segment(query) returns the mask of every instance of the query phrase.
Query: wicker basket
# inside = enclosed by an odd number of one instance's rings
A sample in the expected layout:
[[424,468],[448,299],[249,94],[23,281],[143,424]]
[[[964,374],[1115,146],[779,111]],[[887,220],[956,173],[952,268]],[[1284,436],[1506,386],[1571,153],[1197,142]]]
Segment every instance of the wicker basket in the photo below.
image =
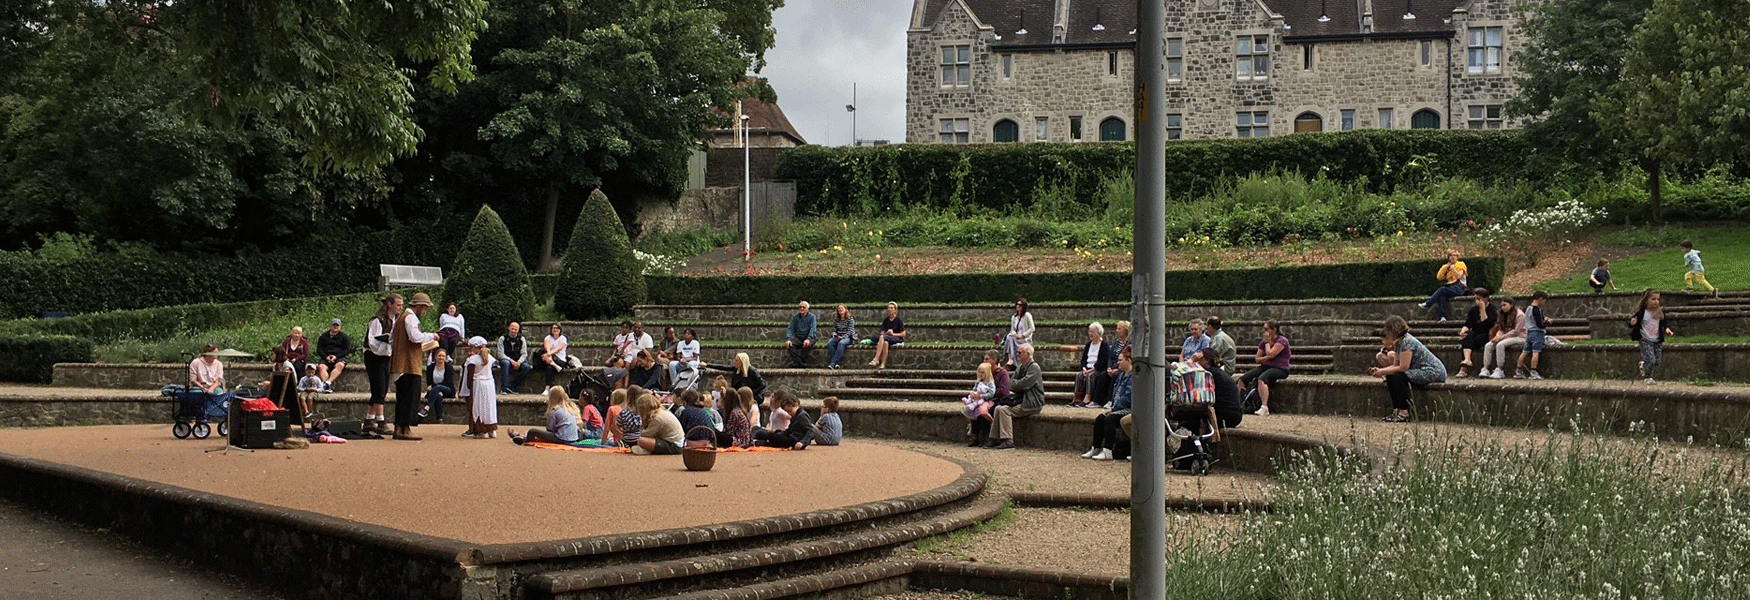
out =
[[696,433],[700,434],[701,439],[687,441],[681,452],[685,468],[690,471],[708,471],[713,468],[716,460],[717,452],[714,442],[712,430],[702,426],[695,426],[689,433],[689,438],[694,437],[692,434]]

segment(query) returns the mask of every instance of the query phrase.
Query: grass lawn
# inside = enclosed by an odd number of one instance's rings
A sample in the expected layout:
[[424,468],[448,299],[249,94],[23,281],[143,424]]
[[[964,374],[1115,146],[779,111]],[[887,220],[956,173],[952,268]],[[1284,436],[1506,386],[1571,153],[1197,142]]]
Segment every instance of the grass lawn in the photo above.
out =
[[[1600,244],[1654,248],[1658,250],[1643,255],[1611,262],[1610,271],[1618,288],[1629,291],[1650,288],[1669,291],[1683,289],[1685,269],[1682,250],[1676,244],[1685,239],[1691,239],[1701,254],[1709,282],[1722,291],[1737,291],[1750,290],[1750,228],[1742,225],[1704,228],[1673,227],[1623,230],[1606,236]],[[1577,293],[1592,292],[1587,280],[1594,265],[1589,260],[1579,272],[1564,279],[1544,283],[1541,288],[1551,293]]]
[[[1698,335],[1690,336],[1680,335],[1684,332],[1675,330],[1681,326],[1680,322],[1672,327],[1678,335],[1667,337],[1665,345],[1698,344],[1750,344],[1750,337],[1741,337],[1710,335]],[[1598,345],[1637,345],[1634,341],[1626,339],[1586,339],[1566,342],[1571,345],[1585,346]]]

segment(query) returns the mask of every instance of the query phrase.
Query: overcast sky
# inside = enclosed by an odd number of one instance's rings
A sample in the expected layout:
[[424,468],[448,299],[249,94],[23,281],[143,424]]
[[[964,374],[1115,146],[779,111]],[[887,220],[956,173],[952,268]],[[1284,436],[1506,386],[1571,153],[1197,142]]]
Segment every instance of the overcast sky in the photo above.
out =
[[768,64],[761,74],[769,79],[789,120],[809,143],[833,146],[848,145],[852,138],[852,116],[844,107],[852,102],[853,87],[856,83],[856,127],[858,139],[885,139],[896,143],[904,141],[905,59],[906,34],[912,6],[911,0],[786,0],[786,5],[774,12],[777,45],[766,54]]

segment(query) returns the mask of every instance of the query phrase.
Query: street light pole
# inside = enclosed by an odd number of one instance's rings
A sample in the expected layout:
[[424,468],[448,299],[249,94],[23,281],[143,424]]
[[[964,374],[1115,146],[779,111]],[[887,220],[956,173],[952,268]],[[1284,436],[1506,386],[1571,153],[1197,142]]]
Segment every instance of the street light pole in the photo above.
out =
[[855,147],[859,145],[859,139],[857,135],[857,117],[856,113],[857,109],[857,85],[854,81],[853,86],[853,103],[846,105],[846,110],[852,114],[852,146]]
[[750,117],[743,113],[740,117],[744,154],[743,216],[744,261],[749,260],[751,256],[751,159]]
[[1166,345],[1164,226],[1166,159],[1164,32],[1166,11],[1162,0],[1138,0],[1135,79],[1136,162],[1134,208],[1132,321],[1141,325],[1133,326],[1134,402],[1135,434],[1132,457],[1130,532],[1130,600],[1162,600],[1166,599],[1165,546],[1165,406],[1168,360],[1174,354]]

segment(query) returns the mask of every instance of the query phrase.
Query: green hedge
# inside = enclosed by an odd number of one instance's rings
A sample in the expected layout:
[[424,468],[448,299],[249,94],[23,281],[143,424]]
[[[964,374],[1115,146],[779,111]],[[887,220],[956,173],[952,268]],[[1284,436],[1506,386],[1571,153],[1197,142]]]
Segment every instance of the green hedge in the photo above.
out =
[[89,340],[73,336],[17,336],[0,336],[0,356],[9,357],[0,362],[0,381],[31,383],[49,383],[52,379],[54,364],[66,362],[75,363],[93,363],[94,344]]
[[[1068,196],[1087,204],[1100,197],[1102,180],[1133,172],[1134,144],[1060,144],[896,145],[868,148],[826,148],[806,145],[781,154],[775,177],[797,182],[796,215],[875,215],[885,210],[912,205],[966,214],[978,209],[1001,211],[1030,204],[1041,195]],[[1302,134],[1251,140],[1177,141],[1167,144],[1168,198],[1186,200],[1200,197],[1235,177],[1260,172],[1284,171],[1312,175],[1321,172],[1334,180],[1365,182],[1369,191],[1390,191],[1400,185],[1425,181],[1432,177],[1460,177],[1487,184],[1543,180],[1547,173],[1522,135],[1515,131],[1480,132],[1433,130],[1362,131]]]
[[[1123,302],[1131,300],[1131,274],[1126,272],[985,274],[879,276],[743,276],[721,277],[647,276],[649,304],[786,304],[809,298],[828,299],[832,302],[1009,302],[1020,296],[1036,302],[1100,301]],[[1170,271],[1165,276],[1170,300],[1282,300],[1324,298],[1362,298],[1428,295],[1436,285],[1434,275],[1444,260],[1390,262],[1226,270]],[[1498,289],[1504,275],[1504,261],[1498,257],[1467,258],[1471,285]]]
[[46,260],[25,252],[0,252],[0,295],[0,318],[34,317],[47,310],[78,314],[203,303],[356,293],[377,288],[379,263],[450,265],[460,244],[460,236],[434,235],[408,227],[360,236],[350,243],[286,249],[272,253],[250,253],[228,258],[198,257],[140,252],[100,253],[67,260]]

